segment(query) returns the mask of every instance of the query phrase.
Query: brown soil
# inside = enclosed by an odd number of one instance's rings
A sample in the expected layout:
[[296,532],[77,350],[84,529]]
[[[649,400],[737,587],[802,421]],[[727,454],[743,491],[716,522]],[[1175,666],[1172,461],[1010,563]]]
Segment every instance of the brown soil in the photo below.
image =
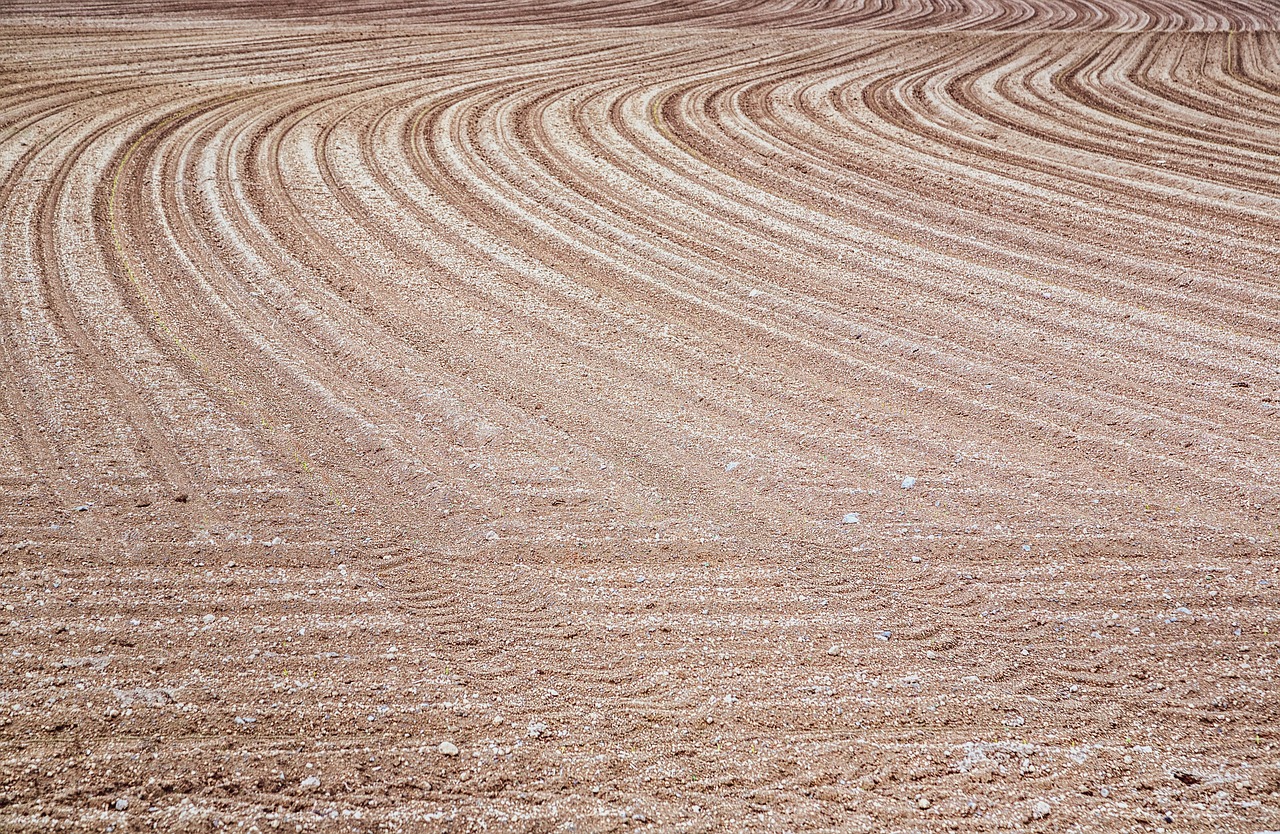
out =
[[351,3],[9,4],[0,32],[0,826],[10,830],[430,830],[1255,831],[1280,827],[1280,543],[1280,15],[1273,3],[1137,0],[868,4],[487,2]]

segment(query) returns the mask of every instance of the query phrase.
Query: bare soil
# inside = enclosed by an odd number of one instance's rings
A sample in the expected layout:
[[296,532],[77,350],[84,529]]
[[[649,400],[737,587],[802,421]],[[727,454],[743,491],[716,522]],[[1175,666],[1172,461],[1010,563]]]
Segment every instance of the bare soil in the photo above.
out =
[[10,3],[0,20],[0,821],[4,830],[187,831],[1260,831],[1280,828],[1280,526],[1280,11],[1267,2],[1070,1],[865,4],[496,2],[352,3]]

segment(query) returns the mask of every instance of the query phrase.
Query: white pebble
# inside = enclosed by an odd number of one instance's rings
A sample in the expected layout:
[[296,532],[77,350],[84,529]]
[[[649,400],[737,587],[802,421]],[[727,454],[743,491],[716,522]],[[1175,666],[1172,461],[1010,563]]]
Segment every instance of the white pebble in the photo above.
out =
[[847,524],[855,524],[860,523],[860,515],[856,512],[851,512],[843,515],[842,523]]
[[911,476],[908,476],[903,479],[901,485],[903,489],[909,489],[913,488],[916,482],[915,478]]
[[487,541],[496,541],[499,539],[499,535],[496,531],[490,530],[483,535]]
[[749,297],[754,298],[762,295],[762,291],[754,288],[749,291]]
[[740,466],[740,463],[736,461],[733,461],[726,464],[725,469],[726,472],[731,472]]
[[460,751],[457,745],[450,741],[442,741],[438,747],[438,751],[441,755],[450,756],[458,756]]
[[312,775],[305,778],[300,782],[300,787],[303,789],[309,789],[318,788],[322,782],[318,776]]

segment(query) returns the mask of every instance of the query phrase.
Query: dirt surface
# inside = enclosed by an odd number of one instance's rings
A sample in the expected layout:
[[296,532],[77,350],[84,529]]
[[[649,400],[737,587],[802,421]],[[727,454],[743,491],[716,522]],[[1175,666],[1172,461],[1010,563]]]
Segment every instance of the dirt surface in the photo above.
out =
[[1006,2],[870,4],[563,2],[460,4],[9,4],[0,26],[0,821],[5,830],[973,831],[1257,831],[1280,828],[1280,544],[1280,11],[1267,2]]

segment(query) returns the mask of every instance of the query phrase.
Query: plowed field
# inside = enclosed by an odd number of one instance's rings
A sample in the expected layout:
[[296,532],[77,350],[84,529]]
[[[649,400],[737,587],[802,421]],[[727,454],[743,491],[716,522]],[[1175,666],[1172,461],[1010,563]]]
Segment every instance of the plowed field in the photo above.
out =
[[1113,0],[836,3],[498,2],[6,3],[0,25],[0,828],[110,830],[1255,831],[1280,828],[1280,399],[1280,11],[1272,2]]

